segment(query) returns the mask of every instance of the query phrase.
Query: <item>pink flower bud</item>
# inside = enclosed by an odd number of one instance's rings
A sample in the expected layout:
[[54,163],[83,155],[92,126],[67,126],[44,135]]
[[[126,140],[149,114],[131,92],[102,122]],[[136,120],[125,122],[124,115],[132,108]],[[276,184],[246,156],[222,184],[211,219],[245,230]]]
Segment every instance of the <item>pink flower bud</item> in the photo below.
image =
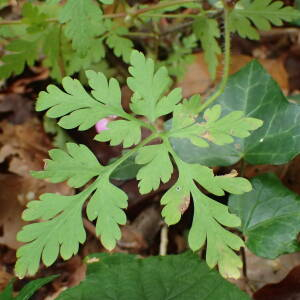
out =
[[96,123],[95,128],[97,133],[101,133],[100,132],[108,129],[108,126],[107,128],[108,123],[118,117],[116,115],[112,115],[110,116],[109,116],[100,120]]

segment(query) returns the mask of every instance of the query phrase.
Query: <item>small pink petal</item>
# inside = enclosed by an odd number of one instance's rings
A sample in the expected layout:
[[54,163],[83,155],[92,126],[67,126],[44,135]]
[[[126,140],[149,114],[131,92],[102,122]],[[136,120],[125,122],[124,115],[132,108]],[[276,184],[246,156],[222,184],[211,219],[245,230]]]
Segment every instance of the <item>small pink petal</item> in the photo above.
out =
[[107,128],[107,124],[108,124],[110,120],[107,118],[103,118],[105,119],[102,119],[96,123],[95,128],[97,133],[101,133],[99,132],[109,129]]

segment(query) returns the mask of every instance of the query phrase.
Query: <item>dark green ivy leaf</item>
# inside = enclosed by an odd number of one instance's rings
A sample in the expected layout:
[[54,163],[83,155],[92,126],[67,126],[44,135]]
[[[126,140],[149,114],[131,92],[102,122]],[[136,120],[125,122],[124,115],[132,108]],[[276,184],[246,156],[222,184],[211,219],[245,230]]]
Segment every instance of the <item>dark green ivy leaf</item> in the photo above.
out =
[[256,255],[271,259],[274,259],[280,255],[287,253],[292,253],[300,250],[299,244],[297,242],[297,236],[300,231],[300,196],[294,193],[284,186],[274,174],[265,174],[255,178],[251,181],[253,188],[251,192],[238,196],[230,195],[229,205],[231,212],[239,216],[242,221],[241,230],[248,238],[246,243],[249,249]]
[[87,259],[88,265],[88,269],[86,279],[77,286],[63,292],[57,299],[60,300],[96,300],[100,299],[123,300],[139,300],[143,299],[154,300],[164,300],[168,299],[177,300],[214,300],[218,299],[227,300],[245,300],[250,299],[245,293],[241,291],[235,286],[224,279],[215,271],[208,268],[205,262],[201,261],[196,254],[189,253],[159,257],[152,257],[144,259],[139,259],[132,255],[128,255],[119,253],[111,255],[103,253],[92,255]]
[[231,165],[243,158],[250,164],[283,164],[289,161],[300,152],[300,106],[297,104],[289,103],[278,85],[262,66],[257,61],[253,61],[237,73],[231,76],[224,94],[215,102],[222,105],[222,115],[226,115],[231,112],[236,110],[243,111],[246,117],[252,117],[257,118],[263,121],[263,126],[244,139],[236,139],[232,144],[225,146],[218,146],[210,143],[210,148],[199,148],[193,145],[187,140],[174,139],[172,144],[175,150],[181,158],[190,163],[199,163],[211,166],[226,166]]

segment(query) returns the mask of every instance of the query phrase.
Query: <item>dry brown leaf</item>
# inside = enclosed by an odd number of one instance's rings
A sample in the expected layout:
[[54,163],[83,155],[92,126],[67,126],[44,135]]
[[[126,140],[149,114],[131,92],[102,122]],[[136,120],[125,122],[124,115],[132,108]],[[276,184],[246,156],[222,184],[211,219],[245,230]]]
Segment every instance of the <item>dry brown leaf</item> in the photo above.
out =
[[43,160],[48,156],[47,151],[51,148],[51,144],[47,136],[44,132],[38,119],[31,119],[21,125],[14,125],[4,121],[0,123],[0,127],[2,131],[0,134],[0,164],[6,173],[0,173],[0,186],[2,187],[0,197],[0,225],[2,229],[2,234],[0,237],[0,243],[14,249],[18,248],[21,244],[16,241],[16,234],[21,228],[24,223],[21,219],[21,214],[25,206],[30,200],[37,199],[43,193],[48,192],[64,194],[67,195],[75,192],[64,183],[54,184],[33,178],[28,171],[33,170],[41,170],[43,167]]
[[[209,74],[206,62],[205,64],[203,53],[195,54],[196,58],[193,64],[189,66],[183,80],[178,83],[178,86],[182,88],[184,97],[189,97],[194,94],[198,93],[203,94],[207,94],[210,89],[215,85],[215,83],[219,82],[222,76],[223,71],[222,68],[224,64],[220,63],[217,71],[217,78],[215,82],[211,81]],[[258,59],[258,60],[277,82],[283,90],[283,91],[287,92],[289,88],[288,79],[288,75],[286,70],[284,66],[284,61],[283,56],[275,59],[266,59],[262,58]],[[243,67],[253,59],[253,57],[245,55],[237,54],[232,54],[231,59],[230,74],[233,74]]]

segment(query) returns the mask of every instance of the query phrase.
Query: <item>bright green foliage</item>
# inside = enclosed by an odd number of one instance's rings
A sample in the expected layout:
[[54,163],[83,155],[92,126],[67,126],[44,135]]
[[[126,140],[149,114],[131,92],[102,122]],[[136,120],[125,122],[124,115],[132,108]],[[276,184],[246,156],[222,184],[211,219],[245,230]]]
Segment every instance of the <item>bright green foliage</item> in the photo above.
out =
[[216,39],[220,37],[220,32],[218,24],[215,19],[211,19],[204,17],[200,17],[196,19],[193,25],[194,32],[197,38],[201,41],[201,45],[204,51],[205,60],[208,65],[209,71],[213,80],[216,76],[216,71],[218,64],[218,57],[221,53],[221,50]]
[[230,22],[231,30],[238,33],[241,37],[246,38],[255,39],[259,39],[259,34],[257,30],[270,30],[272,25],[278,26],[282,26],[283,21],[291,21],[300,17],[300,12],[293,8],[294,7],[286,6],[284,8],[284,4],[282,1],[262,0],[255,0],[251,1],[247,0],[241,0],[235,5],[235,9],[231,12],[230,17]]
[[19,300],[27,300],[31,299],[31,296],[33,296],[35,292],[43,286],[52,281],[57,277],[57,275],[54,275],[34,280],[31,281],[24,286],[15,298],[13,295],[13,282],[10,282],[6,287],[3,292],[0,293],[0,299],[3,300],[14,300],[12,299]]
[[108,250],[112,250],[116,245],[116,241],[121,238],[121,233],[120,229],[118,225],[125,225],[126,221],[126,215],[122,209],[127,208],[127,195],[120,189],[113,185],[109,181],[109,176],[106,175],[101,178],[99,182],[97,182],[97,189],[91,198],[88,204],[87,209],[87,215],[90,221],[94,221],[97,217],[96,230],[97,235],[101,237],[100,238],[102,243]]
[[230,143],[234,141],[233,137],[245,138],[249,136],[251,131],[255,130],[262,126],[263,122],[257,119],[244,117],[244,112],[240,111],[234,111],[222,118],[220,118],[221,112],[221,105],[216,105],[210,109],[207,109],[204,114],[204,118],[207,122],[203,125],[205,129],[205,133],[204,137],[209,140],[218,145],[222,145]]
[[38,201],[32,201],[26,206],[28,207],[24,212],[23,219],[29,221],[40,219],[45,221],[27,225],[18,233],[17,240],[28,243],[18,249],[17,254],[18,259],[15,268],[17,274],[21,279],[27,274],[32,275],[36,273],[39,267],[40,258],[46,266],[50,266],[56,259],[60,252],[61,258],[68,259],[78,252],[79,244],[85,243],[86,235],[83,225],[81,212],[83,204],[91,192],[87,190],[73,196],[66,196],[55,194],[43,194]]
[[161,198],[161,204],[166,205],[162,212],[165,222],[169,225],[177,223],[180,219],[182,214],[188,208],[190,200],[190,195],[192,195],[194,204],[194,220],[188,237],[189,245],[192,250],[199,250],[207,240],[207,250],[206,259],[209,266],[213,267],[218,264],[220,273],[226,277],[239,277],[239,269],[242,264],[239,258],[232,250],[237,250],[243,245],[243,241],[235,235],[224,229],[221,225],[232,227],[236,227],[240,225],[240,219],[234,215],[228,213],[228,208],[222,204],[211,199],[199,191],[195,183],[198,183],[210,192],[216,195],[224,195],[224,190],[236,194],[242,194],[251,190],[251,184],[245,179],[241,178],[237,178],[235,173],[222,176],[214,176],[212,170],[204,166],[189,164],[175,160],[179,169],[179,177],[177,183]]
[[169,156],[168,151],[164,145],[160,144],[161,145],[152,145],[141,148],[139,151],[135,161],[137,164],[144,165],[137,173],[137,178],[140,182],[139,183],[139,190],[141,194],[145,194],[150,192],[152,190],[156,190],[159,186],[161,180],[164,184],[170,180],[173,170],[173,166]]
[[103,26],[101,22],[102,12],[97,4],[92,0],[67,0],[67,4],[63,8],[60,13],[60,23],[66,23],[65,33],[67,37],[71,39],[73,48],[78,51],[79,55],[86,55],[87,51],[91,47],[93,38],[103,33]]
[[84,185],[91,179],[96,176],[102,171],[102,166],[98,165],[98,161],[92,152],[84,145],[78,145],[74,143],[67,143],[66,148],[67,148],[67,152],[60,149],[54,149],[49,151],[49,155],[51,159],[46,161],[45,171],[32,172],[32,175],[37,178],[43,179],[48,178],[52,183],[60,182],[64,181],[68,179],[68,185],[72,187],[78,188]]
[[117,121],[113,121],[108,124],[108,130],[103,130],[100,134],[96,135],[95,140],[103,142],[110,141],[110,145],[115,146],[123,143],[123,147],[126,148],[130,147],[139,143],[141,139],[141,130],[140,125],[134,122],[123,120],[119,120]]
[[51,118],[56,118],[61,117],[59,124],[62,127],[68,129],[79,126],[79,130],[85,130],[93,126],[101,119],[110,115],[125,116],[126,115],[121,106],[121,92],[118,82],[114,79],[110,79],[109,83],[103,74],[92,71],[88,71],[86,74],[89,80],[89,84],[92,89],[92,93],[93,97],[88,94],[78,80],[74,80],[69,77],[63,79],[62,84],[66,92],[61,91],[60,89],[53,85],[49,85],[46,92],[41,92],[36,106],[37,111],[48,109],[47,116]]
[[282,184],[275,174],[264,174],[251,180],[254,188],[251,192],[240,197],[230,196],[229,205],[231,211],[239,216],[242,219],[241,230],[247,237],[247,247],[255,254],[270,259],[274,259],[282,254],[298,252],[300,248],[298,240],[298,235],[300,231],[300,197],[296,194],[284,186]]
[[[216,145],[208,141],[210,148],[200,148],[195,146],[187,139],[172,139],[172,144],[178,155],[186,162],[203,164],[209,166],[229,166],[234,164],[242,158],[247,162],[254,165],[259,164],[283,164],[288,162],[300,153],[300,108],[299,104],[288,102],[277,83],[257,61],[253,61],[243,68],[238,72],[230,77],[225,91],[216,102],[222,106],[222,112],[221,117],[236,111],[243,111],[246,118],[257,118],[263,120],[263,125],[259,129],[249,136],[243,139],[235,138],[233,143],[223,146]],[[205,121],[200,115],[199,122],[201,123]]]
[[[130,88],[134,93],[132,100],[131,107],[132,111],[137,114],[146,116],[150,121],[154,121],[157,117],[157,103],[168,88],[170,84],[170,79],[168,75],[167,70],[164,66],[160,68],[155,72],[155,68],[154,63],[152,59],[146,59],[142,53],[133,50],[131,58],[131,67],[129,67],[129,72],[132,77],[127,78],[127,83]],[[167,102],[166,105],[170,105]]]
[[[127,195],[121,190],[110,183],[109,178],[111,171],[110,167],[104,167],[100,165],[94,156],[86,146],[69,143],[67,146],[68,154],[58,148],[49,152],[52,159],[48,161],[45,171],[35,172],[34,175],[40,178],[48,178],[53,182],[61,182],[69,178],[68,184],[75,187],[80,187],[93,177],[101,175],[94,183],[77,195],[71,196],[66,196],[54,194],[43,194],[40,199],[29,203],[23,214],[23,219],[29,221],[41,219],[44,221],[25,226],[17,237],[20,241],[28,243],[17,250],[18,261],[16,265],[16,272],[19,277],[24,277],[25,274],[33,274],[38,270],[40,258],[46,266],[50,266],[57,258],[60,253],[62,258],[67,259],[78,252],[79,244],[84,243],[86,236],[82,221],[82,209],[84,202],[90,198],[87,208],[87,216],[92,222],[97,218],[96,233],[100,236],[102,244],[108,249],[114,249],[117,240],[121,238],[121,232],[118,226],[126,224],[126,216],[122,209],[127,207]],[[54,171],[59,169],[59,173]]]
[[[40,259],[49,267],[60,254],[65,260],[77,253],[79,245],[85,241],[85,231],[83,227],[81,214],[84,203],[89,199],[86,210],[88,219],[96,222],[96,232],[104,246],[111,251],[122,236],[119,226],[126,223],[126,216],[123,209],[127,207],[127,196],[122,190],[111,184],[110,176],[132,156],[136,155],[135,162],[139,167],[136,176],[140,193],[145,194],[158,189],[161,182],[169,182],[175,165],[180,173],[177,182],[161,199],[164,208],[162,214],[169,225],[177,223],[189,205],[192,196],[194,204],[194,221],[188,238],[190,247],[195,251],[207,244],[206,260],[211,268],[218,264],[221,274],[225,276],[238,277],[241,262],[233,250],[237,250],[244,244],[240,238],[227,230],[222,226],[235,227],[240,226],[240,219],[236,216],[228,213],[227,207],[211,199],[199,190],[198,185],[215,195],[222,196],[226,192],[241,194],[251,190],[251,184],[245,179],[237,177],[236,170],[224,176],[215,176],[212,170],[199,164],[189,164],[181,160],[172,149],[168,139],[175,137],[189,138],[193,135],[199,140],[212,140],[219,145],[232,142],[232,136],[245,137],[253,130],[261,126],[262,122],[254,118],[244,117],[242,112],[234,112],[221,117],[221,106],[216,106],[204,112],[204,122],[198,122],[196,116],[200,110],[200,98],[196,96],[182,102],[181,90],[176,88],[165,96],[170,82],[166,68],[159,68],[156,72],[153,60],[145,58],[143,54],[137,51],[132,51],[130,72],[132,76],[128,78],[128,84],[134,93],[130,104],[134,112],[147,118],[145,122],[125,112],[122,107],[120,87],[115,79],[107,80],[103,74],[90,71],[86,73],[91,91],[91,96],[77,80],[66,77],[62,81],[65,92],[53,85],[40,94],[37,104],[37,110],[47,110],[47,116],[54,118],[61,118],[58,124],[65,128],[73,128],[79,125],[79,130],[89,129],[101,118],[117,115],[120,119],[108,123],[108,129],[95,136],[98,141],[109,141],[113,146],[122,143],[124,147],[140,144],[135,148],[124,153],[122,157],[105,166],[98,163],[94,155],[83,145],[67,144],[67,153],[60,149],[52,150],[44,171],[33,173],[40,178],[46,178],[53,182],[61,182],[67,180],[70,186],[81,187],[96,176],[94,182],[75,196],[65,196],[53,194],[43,194],[39,200],[30,202],[24,213],[24,219],[30,221],[41,219],[42,221],[25,226],[18,235],[19,240],[27,243],[18,250],[16,269],[18,276],[35,273],[38,268]],[[159,117],[173,112],[173,123],[169,131],[162,132],[153,126],[155,120]],[[153,134],[141,143],[141,127],[147,127]],[[153,140],[157,140],[156,144],[146,145]]]
[[37,40],[30,41],[24,40],[18,39],[20,40],[14,40],[5,48],[13,53],[2,56],[3,65],[0,66],[0,78],[6,78],[12,75],[19,75],[23,71],[26,64],[32,66],[37,56]]
[[188,252],[180,255],[172,255],[160,257],[152,257],[144,259],[139,259],[132,255],[117,253],[111,255],[103,253],[91,255],[86,258],[87,266],[87,271],[86,278],[79,285],[65,291],[56,299],[61,300],[67,300],[71,299],[76,300],[91,300],[106,299],[109,294],[109,299],[114,300],[138,300],[142,299],[155,300],[163,300],[167,299],[180,300],[197,300],[201,299],[212,300],[220,299],[225,300],[250,300],[248,296],[234,285],[225,280],[215,271],[209,269],[203,261],[201,261],[197,255]]
[[245,138],[250,135],[250,132],[262,126],[262,121],[257,119],[244,117],[244,112],[240,111],[235,111],[220,119],[221,113],[221,105],[216,105],[208,109],[204,113],[204,118],[205,122],[198,123],[195,119],[196,115],[191,115],[185,104],[181,104],[174,112],[173,124],[173,128],[181,130],[171,134],[172,137],[181,138],[188,138],[191,142],[193,144],[198,147],[208,147],[209,145],[205,140],[210,141],[215,144],[220,145],[230,144],[234,141],[233,137]]

